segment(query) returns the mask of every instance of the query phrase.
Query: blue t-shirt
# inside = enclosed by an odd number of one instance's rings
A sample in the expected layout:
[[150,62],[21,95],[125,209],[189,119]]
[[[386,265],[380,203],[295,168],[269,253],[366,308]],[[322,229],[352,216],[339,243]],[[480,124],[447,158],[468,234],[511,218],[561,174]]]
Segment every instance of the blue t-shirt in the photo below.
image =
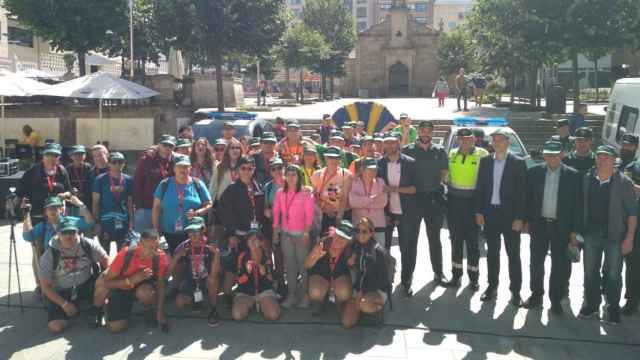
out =
[[[100,219],[103,230],[108,232],[123,231],[127,231],[129,222],[127,205],[127,199],[133,196],[133,183],[129,175],[123,174],[121,179],[109,179],[109,173],[98,175],[93,184],[93,192],[100,195],[99,207],[100,211]],[[116,195],[111,188],[111,182],[116,187],[123,187],[116,201]]]
[[[35,240],[43,242],[41,245],[43,246],[43,251],[46,251],[49,247],[51,238],[56,234],[56,230],[53,225],[45,221],[44,221],[37,224],[31,231],[27,231],[23,232],[23,239],[26,241],[31,242]],[[86,234],[91,230],[93,224],[88,224],[84,219],[80,217],[66,216],[65,219],[70,220],[79,228],[80,232]]]
[[[160,200],[161,204],[160,226],[163,232],[172,234],[179,233],[184,233],[184,229],[188,224],[188,220],[185,214],[190,210],[197,210],[201,208],[204,203],[211,201],[210,193],[207,188],[201,180],[194,178],[188,185],[177,185],[180,192],[184,191],[184,200],[181,213],[178,214],[179,203],[178,202],[178,194],[176,187],[175,176],[167,179],[166,192],[163,197],[162,191],[163,181],[158,185],[154,193],[154,198]],[[182,226],[176,226],[178,224]]]

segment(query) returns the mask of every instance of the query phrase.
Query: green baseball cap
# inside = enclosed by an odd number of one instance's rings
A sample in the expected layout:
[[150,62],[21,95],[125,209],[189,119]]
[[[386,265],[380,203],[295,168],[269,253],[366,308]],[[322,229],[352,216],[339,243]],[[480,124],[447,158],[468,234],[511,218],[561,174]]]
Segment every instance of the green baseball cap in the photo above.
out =
[[111,152],[109,156],[109,161],[124,161],[126,160],[123,154],[119,152]]
[[340,157],[341,155],[341,149],[335,146],[329,146],[324,154],[325,159],[326,158],[332,158],[336,159]]
[[351,122],[347,122],[343,124],[342,128],[343,130],[347,128],[354,129],[356,124]]
[[303,151],[306,152],[318,153],[317,152],[317,150],[315,146],[310,144],[305,144],[303,147]]
[[289,128],[300,128],[300,124],[295,120],[290,120],[286,122],[286,127]]
[[191,166],[191,162],[188,156],[184,156],[184,155],[182,156],[176,156],[174,162],[175,160],[175,166]]
[[251,146],[249,147],[259,146],[261,142],[261,139],[256,137],[254,137],[249,139],[248,144]]
[[192,143],[191,140],[184,138],[181,138],[177,139],[175,147],[178,148],[192,147]]
[[383,136],[383,141],[399,141],[398,136],[395,135],[397,134],[390,133],[386,133],[384,137]]
[[274,133],[272,132],[264,132],[261,138],[261,142],[266,143],[277,143],[277,139]]
[[51,196],[46,199],[44,203],[43,208],[56,207],[62,207],[63,205],[63,201],[61,197],[57,196]]
[[185,231],[197,231],[202,230],[205,226],[205,222],[204,218],[196,216],[191,219],[189,223],[185,228]]
[[174,136],[166,134],[165,134],[161,136],[159,142],[160,144],[167,145],[175,147],[176,143],[176,139]]
[[282,159],[278,157],[275,157],[269,161],[269,167],[271,168],[277,166],[284,166],[284,163]]
[[503,128],[498,128],[490,135],[493,136],[501,135],[507,138],[509,137],[509,132],[507,131]]
[[45,144],[43,151],[43,155],[51,155],[49,154],[60,156],[62,153],[62,149],[60,145],[56,143],[48,143],[50,144]]
[[68,217],[64,217],[60,219],[58,226],[58,231],[60,232],[64,232],[73,231],[78,232],[79,230],[78,225],[77,227],[77,222],[72,219]]
[[591,128],[587,127],[580,127],[582,128],[578,128],[575,133],[575,137],[576,139],[580,138],[587,139],[592,139],[593,137],[593,132]]
[[343,220],[337,228],[336,227],[335,233],[339,236],[347,240],[352,240],[353,237],[355,233],[354,227],[353,227],[352,223],[346,220]]
[[343,133],[340,131],[332,131],[330,135],[331,140],[332,139],[335,139],[344,140]]
[[361,139],[361,141],[363,144],[369,142],[373,142],[374,140],[373,136],[367,135],[365,136]]
[[378,167],[377,163],[377,160],[373,158],[365,158],[363,161],[363,167],[366,169],[376,169],[376,171]]
[[556,141],[548,141],[544,144],[543,149],[543,154],[548,155],[557,155],[563,152],[563,147],[561,143]]
[[596,154],[604,154],[609,155],[615,157],[617,156],[617,152],[615,148],[609,145],[602,145],[598,147],[596,151]]
[[75,145],[73,146],[72,146],[69,152],[70,155],[81,154],[86,154],[86,150],[85,146],[81,145]]

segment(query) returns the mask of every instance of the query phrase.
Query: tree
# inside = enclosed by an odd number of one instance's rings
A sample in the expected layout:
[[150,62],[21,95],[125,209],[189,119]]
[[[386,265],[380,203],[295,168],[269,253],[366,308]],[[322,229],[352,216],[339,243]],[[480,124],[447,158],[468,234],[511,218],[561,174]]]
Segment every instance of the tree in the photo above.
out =
[[283,18],[284,0],[254,0],[248,1],[226,0],[156,0],[158,9],[158,27],[163,29],[161,33],[166,40],[177,49],[206,58],[206,62],[214,65],[216,72],[218,110],[224,112],[223,75],[223,64],[227,56],[238,54],[253,56],[259,56],[267,53],[280,38],[285,28]]
[[325,81],[328,75],[331,79],[331,95],[333,95],[333,76],[344,76],[344,67],[346,59],[355,46],[356,35],[354,21],[350,9],[347,8],[342,0],[306,0],[303,12],[303,20],[306,25],[324,36],[331,48],[331,55],[322,61],[313,69],[321,73],[322,81],[321,92],[324,97]]
[[[285,68],[287,79],[287,88],[289,88],[289,73],[291,68],[298,68],[300,72],[300,81],[299,88],[302,89],[303,85],[303,71],[305,67],[316,67],[329,58],[331,53],[331,49],[324,36],[318,32],[309,28],[302,22],[296,21],[287,30],[284,34],[279,44],[276,48],[276,53]],[[300,89],[300,101],[304,100]]]
[[440,70],[443,75],[450,75],[456,73],[460,68],[471,69],[474,65],[474,56],[472,44],[466,32],[459,28],[450,33],[442,33],[439,39],[437,56]]
[[96,49],[102,45],[107,32],[120,27],[128,21],[120,15],[128,9],[127,0],[113,0],[109,1],[97,0],[73,0],[57,1],[49,0],[45,1],[39,0],[4,0],[3,5],[11,15],[17,16],[20,22],[34,32],[35,35],[49,41],[54,49],[61,51],[73,51],[78,55],[80,75],[85,75],[85,55],[88,51]]

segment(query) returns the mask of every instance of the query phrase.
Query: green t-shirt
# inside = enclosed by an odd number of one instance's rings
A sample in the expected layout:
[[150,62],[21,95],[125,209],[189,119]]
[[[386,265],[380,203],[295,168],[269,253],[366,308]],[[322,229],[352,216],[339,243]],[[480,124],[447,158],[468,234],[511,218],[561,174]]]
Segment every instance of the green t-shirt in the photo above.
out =
[[[411,126],[409,128],[408,135],[408,139],[403,139],[403,144],[410,144],[415,142],[417,138],[417,131],[415,127]],[[402,128],[401,126],[397,126],[392,130],[392,134],[402,134],[403,132]]]

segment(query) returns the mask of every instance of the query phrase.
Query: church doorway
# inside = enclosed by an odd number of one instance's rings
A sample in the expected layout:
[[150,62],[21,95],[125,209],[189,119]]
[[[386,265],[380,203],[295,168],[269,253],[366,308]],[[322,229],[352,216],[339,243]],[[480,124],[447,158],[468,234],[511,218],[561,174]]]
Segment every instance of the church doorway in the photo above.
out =
[[389,72],[389,97],[409,97],[409,70],[407,66],[399,62],[398,62],[390,67]]

